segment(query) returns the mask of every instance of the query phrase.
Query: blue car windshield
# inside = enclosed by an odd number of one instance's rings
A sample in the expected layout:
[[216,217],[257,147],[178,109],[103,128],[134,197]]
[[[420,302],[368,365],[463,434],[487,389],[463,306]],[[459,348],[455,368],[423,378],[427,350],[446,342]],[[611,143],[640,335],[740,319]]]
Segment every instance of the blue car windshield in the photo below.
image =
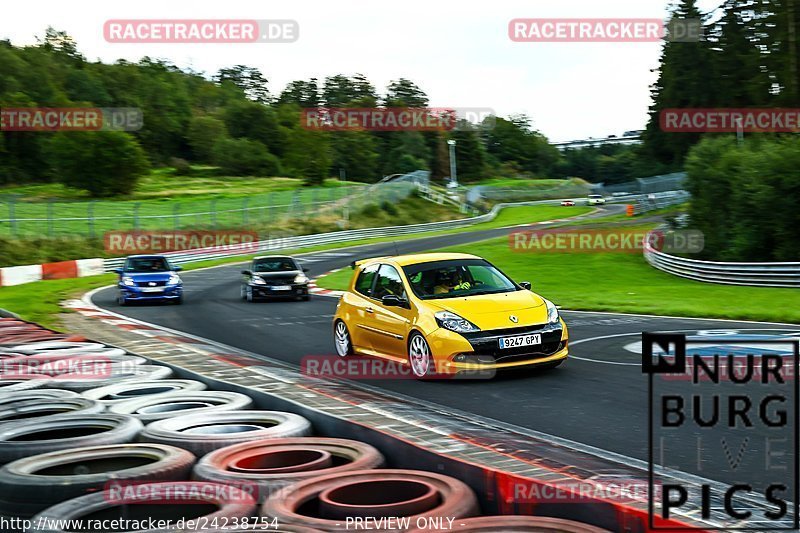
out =
[[166,259],[159,257],[153,257],[151,258],[131,258],[126,261],[124,269],[125,272],[134,272],[138,273],[155,272],[163,272],[172,270]]

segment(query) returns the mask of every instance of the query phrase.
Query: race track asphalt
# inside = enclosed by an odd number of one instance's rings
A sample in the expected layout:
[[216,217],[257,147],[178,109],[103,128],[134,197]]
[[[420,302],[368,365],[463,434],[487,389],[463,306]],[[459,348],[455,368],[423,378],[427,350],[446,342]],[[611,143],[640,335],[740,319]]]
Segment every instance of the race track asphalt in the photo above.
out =
[[[555,371],[502,375],[491,380],[422,382],[409,379],[370,381],[369,385],[431,403],[556,436],[646,461],[648,457],[648,382],[640,367],[641,356],[636,347],[642,331],[678,331],[702,335],[747,333],[754,330],[771,330],[771,334],[789,336],[800,334],[800,326],[566,311],[562,312],[570,329],[571,359]],[[304,355],[329,355],[335,358],[330,324],[337,298],[314,295],[309,302],[279,301],[248,303],[240,299],[241,264],[182,273],[186,289],[184,305],[141,305],[121,307],[115,303],[115,290],[108,288],[95,293],[92,302],[101,307],[140,320],[178,330],[298,366]],[[760,434],[750,443],[740,464],[731,467],[719,445],[723,438],[734,453],[740,447],[741,437],[725,429],[714,429],[702,434],[687,428],[670,441],[668,453],[674,468],[725,483],[744,479],[757,479],[764,468],[765,435]],[[459,245],[468,253],[470,243],[507,234],[508,228],[437,236],[307,254],[300,258],[312,277],[349,265],[354,259],[414,252]],[[614,213],[623,206],[607,206]]]

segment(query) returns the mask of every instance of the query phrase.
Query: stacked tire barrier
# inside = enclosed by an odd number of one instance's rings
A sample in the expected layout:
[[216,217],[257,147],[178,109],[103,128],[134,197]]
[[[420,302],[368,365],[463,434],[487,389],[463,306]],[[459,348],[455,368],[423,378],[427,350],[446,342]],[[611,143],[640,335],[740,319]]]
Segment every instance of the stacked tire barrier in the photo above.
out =
[[431,531],[443,528],[464,531],[519,531],[597,533],[604,530],[567,520],[526,516],[481,517],[477,496],[464,481],[434,472],[385,468],[385,456],[371,445],[353,440],[316,436],[309,420],[295,413],[260,409],[247,394],[209,390],[203,382],[173,377],[171,369],[113,347],[50,331],[17,319],[0,319],[0,519],[3,531],[64,533],[75,531],[206,532],[267,530],[292,532],[337,531],[364,529],[384,531]]

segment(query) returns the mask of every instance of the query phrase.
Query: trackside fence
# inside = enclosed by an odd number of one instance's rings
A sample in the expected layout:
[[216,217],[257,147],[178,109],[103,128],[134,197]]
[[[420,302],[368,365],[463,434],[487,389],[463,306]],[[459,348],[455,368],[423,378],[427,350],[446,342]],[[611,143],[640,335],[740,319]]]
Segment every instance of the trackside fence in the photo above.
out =
[[[164,254],[174,264],[181,264],[212,259],[232,257],[239,255],[251,255],[255,253],[274,252],[282,250],[312,247],[325,244],[339,243],[364,239],[396,236],[427,232],[451,230],[493,220],[503,208],[522,205],[555,204],[551,199],[541,201],[523,202],[511,204],[497,204],[487,213],[478,216],[455,220],[407,225],[349,230],[317,234],[274,238],[247,244],[242,246],[230,246],[223,248],[208,248],[177,252],[168,252]],[[106,272],[122,266],[125,258],[110,258],[104,260]]]

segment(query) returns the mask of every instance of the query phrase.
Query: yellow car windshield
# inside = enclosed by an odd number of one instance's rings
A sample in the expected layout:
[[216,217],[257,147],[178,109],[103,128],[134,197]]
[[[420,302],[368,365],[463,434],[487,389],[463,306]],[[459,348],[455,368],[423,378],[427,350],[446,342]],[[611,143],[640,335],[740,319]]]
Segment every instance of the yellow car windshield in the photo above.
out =
[[501,272],[486,261],[478,259],[467,259],[463,260],[451,260],[409,265],[403,268],[412,290],[419,299],[434,299],[470,296],[508,292],[518,290],[517,285]]

